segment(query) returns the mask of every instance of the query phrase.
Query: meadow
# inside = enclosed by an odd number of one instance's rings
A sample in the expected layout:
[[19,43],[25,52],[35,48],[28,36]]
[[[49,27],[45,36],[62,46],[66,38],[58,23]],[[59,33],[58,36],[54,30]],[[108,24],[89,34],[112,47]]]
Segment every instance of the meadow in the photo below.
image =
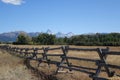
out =
[[15,56],[12,55],[7,52],[8,51],[2,50],[0,48],[0,80],[39,80],[35,77],[37,76],[34,76],[31,72],[31,70],[30,72],[24,64],[23,65],[24,61],[24,60]]
[[[57,80],[91,80],[93,79],[89,78],[89,75],[85,73],[77,71],[70,71],[67,69],[65,69],[63,70],[67,72],[61,73],[63,72],[56,74],[58,75],[54,75],[55,76]],[[53,75],[54,71],[55,72],[57,68],[56,65],[52,64],[51,63],[49,67],[47,63],[41,63],[39,67],[38,66],[38,61],[34,60],[31,60],[30,63],[30,65],[34,67],[35,68],[36,68],[40,71],[44,72],[47,75]],[[98,53],[94,51],[68,51],[68,54],[66,55],[73,57],[85,58],[94,59],[99,59]],[[69,60],[69,62],[75,65],[80,66],[92,68],[96,68],[98,67],[94,64],[96,63],[91,62],[76,60]],[[60,45],[39,45],[41,46],[37,45],[38,46],[34,45],[9,45],[13,47],[26,48],[34,48],[38,47],[37,48],[47,47],[54,48],[62,46]],[[118,65],[120,66],[120,56],[113,55],[109,55],[106,60],[107,62],[107,63],[111,64]],[[23,60],[19,58],[14,56],[15,58],[15,60],[11,60],[11,61],[9,60],[5,62],[14,64],[16,65],[11,65],[14,66],[13,68],[12,66],[13,70],[15,66],[16,68],[17,70],[16,64],[20,64],[21,64],[24,68],[25,67],[22,63],[22,62],[20,63],[19,60]],[[13,56],[4,51],[4,53],[2,50],[1,55],[4,58],[1,58],[1,63],[5,61],[3,60],[6,60],[10,58],[11,59],[13,59]],[[106,48],[106,46],[71,46],[69,47],[78,48]],[[113,80],[119,80],[119,78],[115,76],[111,78],[108,78],[105,72],[101,72],[100,75],[100,76]],[[60,50],[56,50],[52,51],[49,51],[49,54],[60,54],[64,53]],[[54,61],[61,61],[61,59],[62,58],[58,57],[49,56],[48,58]],[[110,51],[119,51],[120,53],[120,47],[109,47],[110,49]],[[116,72],[118,74],[120,74],[120,70],[118,69],[111,69],[113,68],[109,69],[112,70]],[[12,76],[12,74],[10,75],[11,74],[6,74],[7,77]],[[10,66],[8,65],[0,64],[3,66]],[[41,57],[42,56],[38,54],[37,57]],[[31,73],[25,73],[30,76]],[[96,71],[93,70],[88,70],[94,72]],[[4,69],[4,67],[0,67],[2,69]],[[37,79],[33,79],[31,80],[35,80]],[[16,71],[20,72],[19,70]],[[20,76],[23,77],[23,75]],[[20,70],[23,71],[25,70]],[[26,72],[21,72],[24,73]],[[6,76],[1,76],[4,77]],[[18,80],[20,79],[15,79]],[[27,79],[22,79],[25,80]],[[5,55],[5,59],[4,57]],[[18,59],[18,63],[17,61]],[[5,70],[4,72],[6,72]],[[1,74],[3,74],[2,72]],[[25,75],[24,77],[26,77]],[[3,80],[5,80],[4,78]],[[29,78],[28,80],[30,80]],[[54,78],[53,80],[55,80]],[[10,56],[12,57],[9,57]],[[104,68],[103,69],[104,71]]]

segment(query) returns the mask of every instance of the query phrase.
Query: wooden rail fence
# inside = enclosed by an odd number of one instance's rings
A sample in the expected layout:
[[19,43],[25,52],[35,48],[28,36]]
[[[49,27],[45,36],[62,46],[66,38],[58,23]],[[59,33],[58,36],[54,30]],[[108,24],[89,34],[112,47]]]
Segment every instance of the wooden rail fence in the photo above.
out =
[[[39,62],[38,65],[38,66],[43,62],[48,64],[50,68],[50,64],[54,64],[58,67],[57,68],[55,72],[55,74],[57,74],[61,71],[59,70],[63,70],[62,68],[68,69],[70,71],[74,70],[77,71],[83,72],[89,74],[89,77],[93,79],[94,80],[108,80],[105,78],[99,77],[100,72],[105,71],[108,76],[109,77],[113,77],[111,76],[118,75],[118,76],[120,75],[114,72],[116,71],[111,71],[110,68],[120,69],[120,65],[116,65],[108,64],[106,60],[109,55],[120,55],[120,52],[111,51],[110,52],[108,47],[106,48],[88,48],[90,49],[86,48],[74,48],[67,46],[63,46],[55,48],[44,47],[40,48],[25,48],[13,47],[6,45],[2,45],[1,47],[0,45],[0,49],[3,49],[16,54],[21,55],[25,58],[31,60],[35,60]],[[70,51],[80,51],[78,52],[82,51],[86,52],[89,51],[93,51],[97,52],[98,56],[99,54],[99,59],[86,58],[74,57],[68,55]],[[74,65],[74,64],[70,62],[70,60],[74,60],[90,62],[96,63],[94,64],[98,67],[96,68],[92,68],[81,66]],[[49,51],[53,51],[56,50],[61,50],[62,52],[63,53],[50,54]],[[48,56],[59,57],[60,59],[60,61],[53,60],[47,57],[50,57]],[[96,72],[94,72],[90,70],[94,70]],[[104,70],[101,68],[104,67]],[[41,55],[41,57],[39,56],[37,55]]]

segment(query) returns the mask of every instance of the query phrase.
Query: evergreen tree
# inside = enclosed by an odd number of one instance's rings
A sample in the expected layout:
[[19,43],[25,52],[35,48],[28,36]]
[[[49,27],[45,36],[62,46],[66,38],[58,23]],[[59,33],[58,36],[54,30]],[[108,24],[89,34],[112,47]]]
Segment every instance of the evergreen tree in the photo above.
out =
[[17,38],[17,39],[16,43],[19,44],[31,44],[31,39],[28,35],[24,33],[20,33]]

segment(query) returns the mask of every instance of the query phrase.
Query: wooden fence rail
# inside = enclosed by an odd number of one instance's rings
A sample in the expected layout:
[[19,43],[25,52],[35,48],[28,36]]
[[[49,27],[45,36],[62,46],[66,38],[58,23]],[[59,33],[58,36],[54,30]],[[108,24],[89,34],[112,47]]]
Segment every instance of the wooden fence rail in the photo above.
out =
[[[17,55],[21,55],[25,58],[31,60],[35,60],[39,62],[38,65],[38,66],[43,62],[47,63],[49,66],[50,68],[50,64],[55,64],[57,66],[56,73],[56,74],[62,69],[60,68],[65,68],[69,70],[70,71],[74,70],[77,71],[83,72],[89,74],[89,77],[93,79],[94,80],[107,80],[107,79],[100,77],[99,76],[100,72],[102,71],[107,72],[105,73],[109,76],[107,77],[111,77],[115,75],[115,71],[111,71],[110,68],[115,68],[120,69],[120,66],[118,65],[116,65],[108,64],[106,60],[109,55],[120,55],[120,52],[111,51],[110,52],[108,47],[106,48],[73,48],[68,46],[64,46],[53,48],[46,47],[38,48],[25,48],[13,47],[6,45],[2,45],[1,47],[0,45],[0,49],[3,49],[8,51]],[[85,52],[87,55],[86,51],[94,51],[98,54],[99,58],[100,59],[84,58],[70,56],[68,55],[70,51],[85,51]],[[75,63],[71,63],[70,60],[74,60],[90,62],[96,63],[94,64],[98,67],[96,68],[84,67],[84,65],[82,66],[78,66],[73,64]],[[63,53],[50,54],[49,51],[53,51],[56,50],[61,50],[62,52]],[[60,59],[60,61],[53,60],[47,57],[50,57],[48,56],[59,57]],[[90,70],[94,70],[96,72],[94,72]],[[40,57],[37,55],[41,55],[41,57]],[[101,68],[104,67],[104,70]],[[117,75],[119,75],[118,73]]]

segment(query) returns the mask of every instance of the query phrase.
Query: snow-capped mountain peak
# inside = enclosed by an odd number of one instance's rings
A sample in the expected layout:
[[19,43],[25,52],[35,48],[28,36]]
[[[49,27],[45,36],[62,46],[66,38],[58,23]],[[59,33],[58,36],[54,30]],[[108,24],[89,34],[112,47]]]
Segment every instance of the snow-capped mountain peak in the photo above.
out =
[[49,29],[45,32],[48,34],[55,34]]

